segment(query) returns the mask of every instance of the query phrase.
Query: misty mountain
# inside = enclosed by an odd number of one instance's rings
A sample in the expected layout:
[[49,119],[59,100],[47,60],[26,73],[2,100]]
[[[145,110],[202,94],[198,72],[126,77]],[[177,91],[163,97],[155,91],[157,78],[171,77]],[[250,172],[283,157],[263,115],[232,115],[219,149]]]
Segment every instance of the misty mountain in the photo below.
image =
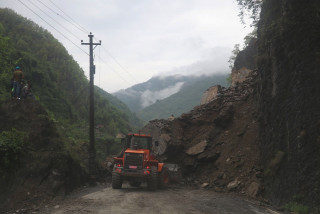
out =
[[226,87],[228,86],[227,79],[228,74],[217,74],[212,76],[205,76],[196,77],[192,79],[185,83],[179,92],[174,94],[147,107],[137,113],[138,117],[139,117],[145,121],[149,121],[153,119],[166,118],[172,115],[179,116],[183,113],[185,113],[189,111],[196,106],[200,104],[201,98],[203,93],[210,87],[214,85],[220,85]]
[[128,106],[132,111],[137,112],[139,117],[146,121],[157,118],[165,118],[173,114],[177,116],[192,109],[195,106],[200,104],[201,97],[205,90],[214,85],[218,85],[227,86],[227,74],[213,74],[215,75],[189,76],[176,75],[168,76],[158,76],[152,78],[146,82],[133,86],[127,89],[119,91],[113,94]]
[[174,75],[172,76],[157,76],[152,78],[146,82],[138,84],[126,89],[118,91],[113,94],[115,96],[123,102],[129,107],[132,112],[138,112],[144,108],[151,105],[156,102],[164,99],[180,91],[180,90],[186,82],[190,82],[195,77],[190,76]]

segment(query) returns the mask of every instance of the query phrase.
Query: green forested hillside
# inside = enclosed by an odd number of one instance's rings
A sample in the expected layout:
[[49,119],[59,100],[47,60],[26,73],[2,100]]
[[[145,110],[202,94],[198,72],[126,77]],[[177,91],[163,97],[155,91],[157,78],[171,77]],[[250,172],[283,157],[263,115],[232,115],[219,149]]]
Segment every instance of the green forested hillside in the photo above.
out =
[[131,112],[129,108],[126,104],[121,101],[116,97],[110,94],[98,87],[96,87],[97,92],[102,96],[108,99],[109,102],[119,110],[124,113],[125,113],[130,123],[133,127],[140,127],[143,125],[142,120],[137,117],[135,113]]
[[183,83],[191,81],[196,78],[193,76],[171,75],[167,76],[157,76],[153,77],[146,82],[140,83],[131,87],[114,93],[114,95],[123,102],[129,107],[131,111],[136,112],[140,111],[147,106],[150,105],[158,100],[161,100],[177,92],[178,91],[176,87],[178,83]]
[[[75,148],[78,142],[86,142],[88,133],[87,128],[89,96],[89,84],[84,74],[84,72],[73,58],[62,45],[46,30],[29,20],[20,16],[10,9],[0,9],[0,101],[4,101],[10,99],[10,82],[15,66],[20,66],[24,74],[24,79],[32,81],[33,87],[33,92],[37,101],[41,103],[60,128],[64,136],[72,141]],[[99,158],[103,158],[101,154],[105,154],[108,144],[111,145],[117,133],[121,132],[125,133],[132,129],[129,120],[136,121],[136,119],[130,112],[126,106],[115,98],[102,90],[96,87],[95,99],[96,119],[96,123],[100,128],[97,132],[97,148],[104,151],[97,151]],[[70,151],[73,151],[72,146],[68,145]]]
[[210,87],[214,85],[221,85],[225,87],[228,85],[227,80],[227,74],[218,74],[216,75],[210,76],[194,77],[194,80],[185,83],[182,88],[179,92],[174,94],[167,98],[159,101],[145,108],[137,114],[138,116],[145,121],[150,121],[148,120],[163,118],[167,118],[173,114],[175,116],[179,116],[183,113],[185,113],[189,111],[196,106],[200,104],[201,98],[204,92]]

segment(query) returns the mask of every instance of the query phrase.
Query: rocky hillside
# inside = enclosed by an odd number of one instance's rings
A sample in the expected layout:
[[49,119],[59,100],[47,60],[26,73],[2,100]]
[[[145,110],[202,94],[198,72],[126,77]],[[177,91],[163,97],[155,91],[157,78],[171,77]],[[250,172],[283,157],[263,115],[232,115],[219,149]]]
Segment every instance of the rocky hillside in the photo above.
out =
[[320,102],[319,96],[320,92],[320,57],[319,53],[320,47],[319,39],[320,31],[319,1],[313,0],[307,2],[296,0],[269,0],[264,2],[258,27],[258,62],[259,88],[257,95],[259,102],[260,134],[263,165],[266,170],[265,184],[267,196],[275,202],[280,203],[303,203],[310,207],[319,206],[320,196]]
[[260,163],[260,153],[259,144],[257,108],[254,98],[254,92],[257,72],[252,72],[246,81],[232,88],[222,88],[217,97],[212,101],[206,104],[196,107],[188,113],[183,114],[179,117],[172,120],[153,120],[144,127],[144,131],[153,135],[160,144],[157,153],[161,159],[169,163],[175,163],[180,165],[186,183],[202,185],[220,191],[235,191],[250,196],[256,197],[263,189],[262,185],[263,173]]
[[[66,194],[87,180],[86,173],[77,161],[67,153],[65,148],[68,144],[58,131],[54,120],[37,101],[30,100],[22,102],[16,101],[0,102],[0,131],[0,175],[0,188],[1,192],[0,197],[0,213],[9,208],[19,209],[31,204],[37,206],[38,203],[44,203],[56,194]],[[79,148],[78,153],[86,153],[86,146]]]

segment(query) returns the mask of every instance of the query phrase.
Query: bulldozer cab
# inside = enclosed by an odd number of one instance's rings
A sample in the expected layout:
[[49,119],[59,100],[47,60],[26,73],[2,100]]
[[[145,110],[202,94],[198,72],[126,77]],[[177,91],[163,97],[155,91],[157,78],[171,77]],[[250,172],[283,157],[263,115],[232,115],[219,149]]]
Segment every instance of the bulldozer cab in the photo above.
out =
[[148,136],[147,136],[129,135],[127,139],[127,143],[128,147],[126,148],[129,148],[133,150],[143,149],[144,150],[151,150],[152,145],[152,138]]

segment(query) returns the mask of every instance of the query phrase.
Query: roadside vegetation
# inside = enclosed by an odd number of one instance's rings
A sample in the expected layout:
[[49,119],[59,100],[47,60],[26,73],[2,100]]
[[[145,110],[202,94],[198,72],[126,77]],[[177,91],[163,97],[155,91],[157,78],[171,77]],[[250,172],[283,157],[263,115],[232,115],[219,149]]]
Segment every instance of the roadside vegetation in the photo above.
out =
[[[20,16],[10,9],[0,9],[0,103],[5,103],[11,99],[11,80],[15,66],[20,66],[24,75],[24,81],[31,81],[33,94],[35,95],[35,102],[40,103],[46,111],[50,121],[54,124],[64,143],[64,149],[75,159],[85,166],[86,156],[86,152],[79,152],[80,148],[85,151],[88,143],[89,88],[89,84],[83,70],[72,57],[58,40],[53,37],[48,31],[40,27],[31,21]],[[119,152],[120,146],[116,139],[117,133],[126,133],[135,128],[131,124],[139,125],[140,122],[135,115],[131,113],[127,106],[108,93],[95,86],[95,109],[96,139],[97,157],[99,162],[103,162],[108,154]],[[21,128],[17,127],[14,131],[9,127],[5,127],[0,131],[1,135],[0,143],[2,151],[7,150],[4,147],[12,146],[12,151],[17,155],[22,145],[19,139],[16,144],[8,144],[6,136],[13,136],[13,131],[18,138]],[[12,161],[8,156],[6,163]],[[2,159],[6,157],[2,155]]]

